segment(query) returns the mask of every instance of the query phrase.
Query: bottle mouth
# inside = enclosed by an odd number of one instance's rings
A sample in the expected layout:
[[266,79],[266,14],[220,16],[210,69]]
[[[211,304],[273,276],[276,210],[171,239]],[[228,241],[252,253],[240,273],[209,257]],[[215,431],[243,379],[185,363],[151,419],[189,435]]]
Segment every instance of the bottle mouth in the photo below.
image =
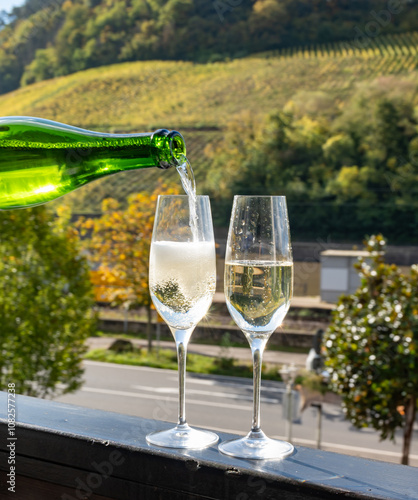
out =
[[184,160],[186,156],[186,149],[185,142],[183,137],[180,133],[176,131],[172,131],[167,136],[170,140],[169,144],[172,157],[177,161],[177,165],[181,164]]
[[177,131],[169,131],[165,129],[159,129],[152,134],[152,142],[161,147],[160,152],[161,152],[158,166],[163,169],[167,169],[173,166],[177,166],[184,162],[186,155],[186,148],[183,136]]

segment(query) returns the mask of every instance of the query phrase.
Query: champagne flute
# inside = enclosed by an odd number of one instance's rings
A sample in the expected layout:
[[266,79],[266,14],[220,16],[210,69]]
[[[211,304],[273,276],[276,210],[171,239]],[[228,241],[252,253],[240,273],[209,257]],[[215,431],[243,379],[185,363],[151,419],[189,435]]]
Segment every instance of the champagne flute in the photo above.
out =
[[209,197],[205,196],[190,197],[186,196],[159,196],[158,200],[150,253],[149,285],[152,300],[157,310],[169,327],[175,340],[177,353],[179,374],[179,409],[177,425],[172,429],[154,432],[146,436],[148,443],[169,448],[200,449],[215,444],[218,440],[218,436],[212,432],[194,429],[187,425],[185,410],[185,385],[187,345],[195,327],[207,312],[211,304],[216,286],[216,272],[215,247]]
[[257,459],[283,458],[292,453],[294,448],[291,444],[283,441],[270,439],[262,431],[260,425],[260,388],[263,351],[271,334],[282,322],[289,308],[292,294],[293,266],[285,196],[235,196],[229,229],[225,261],[225,292],[227,307],[233,319],[243,332],[251,347],[253,363],[253,415],[251,431],[243,438],[223,442],[218,446],[221,452],[238,458]]

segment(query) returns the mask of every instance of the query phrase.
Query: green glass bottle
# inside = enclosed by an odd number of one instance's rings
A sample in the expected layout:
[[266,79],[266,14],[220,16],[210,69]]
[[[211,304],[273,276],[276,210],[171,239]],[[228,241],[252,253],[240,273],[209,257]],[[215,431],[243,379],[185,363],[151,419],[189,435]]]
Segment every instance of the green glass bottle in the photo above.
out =
[[51,201],[80,187],[96,179],[122,171],[156,166],[164,169],[177,165],[183,160],[186,153],[184,140],[179,132],[161,129],[152,133],[130,134],[110,134],[94,132],[47,120],[29,117],[0,117],[0,210],[30,207]]

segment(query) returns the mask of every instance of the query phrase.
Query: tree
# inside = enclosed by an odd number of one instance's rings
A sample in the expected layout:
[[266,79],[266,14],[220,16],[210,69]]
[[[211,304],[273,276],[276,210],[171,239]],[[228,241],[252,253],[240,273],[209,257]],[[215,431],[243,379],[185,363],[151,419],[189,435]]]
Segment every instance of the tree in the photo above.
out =
[[76,231],[67,229],[64,213],[57,219],[44,207],[0,213],[0,291],[0,389],[5,390],[9,383],[14,383],[16,392],[27,395],[44,397],[75,391],[81,384],[82,369],[80,365],[85,349],[85,339],[94,332],[95,322],[92,313],[93,298],[86,260],[80,256]]
[[[214,208],[215,222],[227,223],[227,213],[220,218],[219,210],[223,208],[222,199],[232,198],[232,194],[275,195],[281,194],[286,195],[290,203],[305,201],[316,197],[318,192],[322,195],[323,189],[320,185],[326,178],[321,169],[323,156],[322,145],[328,137],[326,128],[320,122],[307,116],[297,119],[288,112],[283,110],[270,114],[262,123],[245,114],[230,122],[225,132],[223,141],[217,144],[208,146],[204,152],[212,159],[211,167],[208,171],[205,188],[218,200]],[[320,174],[315,173],[315,169],[320,169]]]
[[39,49],[36,51],[36,55],[32,62],[27,66],[21,80],[21,85],[23,86],[28,85],[35,82],[42,81],[49,78],[53,78],[56,65],[56,58],[53,49],[49,48],[47,49]]
[[403,450],[402,463],[407,465],[417,407],[418,393],[418,265],[412,266],[410,275],[404,274],[394,265],[384,264],[384,251],[386,243],[382,236],[371,236],[367,244],[367,249],[370,253],[370,263],[362,259],[356,266],[361,275],[361,285],[353,295],[341,297],[324,339],[326,350],[326,365],[330,371],[332,388],[342,395],[344,409],[347,416],[356,427],[372,427],[380,432],[381,439],[394,439],[397,428],[403,428]]
[[214,207],[215,224],[227,225],[232,194],[286,194],[293,237],[302,240],[322,238],[361,240],[364,234],[370,234],[377,227],[380,232],[390,232],[394,242],[412,244],[416,239],[418,184],[418,149],[417,118],[413,111],[416,105],[417,83],[400,78],[381,78],[361,85],[342,106],[322,92],[299,92],[283,107],[261,120],[245,114],[235,116],[225,128],[222,140],[210,143],[205,149],[205,154],[212,161],[205,180],[205,188],[216,200]]
[[81,235],[90,237],[85,239],[85,244],[90,256],[91,262],[98,266],[98,271],[102,278],[103,284],[108,286],[108,300],[116,304],[121,304],[126,309],[138,306],[146,307],[148,321],[147,326],[148,348],[150,352],[152,348],[151,321],[152,321],[151,302],[148,283],[149,253],[157,198],[158,194],[178,194],[177,188],[171,188],[166,185],[160,185],[151,194],[145,191],[132,195],[128,199],[128,205],[126,209],[121,208],[120,204],[117,200],[110,198],[104,200],[102,206],[102,217],[95,219],[80,220]]
[[8,92],[18,87],[20,77],[17,57],[13,54],[9,54],[2,48],[0,48],[0,72],[1,76],[0,83],[0,94]]

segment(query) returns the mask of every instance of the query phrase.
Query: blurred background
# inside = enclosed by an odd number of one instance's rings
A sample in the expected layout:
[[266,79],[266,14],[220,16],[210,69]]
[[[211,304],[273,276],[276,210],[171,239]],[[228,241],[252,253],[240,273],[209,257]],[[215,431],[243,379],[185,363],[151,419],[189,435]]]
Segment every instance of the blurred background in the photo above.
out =
[[[418,1],[406,0],[2,0],[0,16],[0,116],[37,116],[92,130],[115,133],[148,132],[162,127],[182,132],[197,182],[197,193],[211,195],[218,254],[218,289],[210,315],[194,337],[195,343],[217,348],[195,353],[213,356],[216,362],[206,373],[252,376],[250,371],[240,370],[250,357],[233,350],[244,346],[245,339],[235,329],[226,310],[222,291],[225,244],[233,194],[266,194],[287,196],[294,257],[294,302],[284,325],[272,340],[271,350],[279,354],[265,363],[272,379],[281,382],[280,366],[293,361],[300,371],[299,384],[315,388],[316,402],[325,385],[335,395],[342,388],[321,378],[326,356],[332,373],[332,359],[342,354],[331,347],[338,333],[346,340],[353,332],[337,322],[336,307],[344,307],[351,322],[358,314],[339,298],[343,293],[372,306],[373,320],[362,334],[368,343],[384,321],[385,335],[392,340],[378,358],[410,366],[408,373],[391,373],[379,368],[374,388],[383,395],[375,414],[352,415],[350,426],[375,428],[369,448],[379,449],[378,431],[385,437],[398,432],[398,448],[388,447],[376,458],[399,460],[403,432],[417,433],[415,422],[418,390],[417,349],[418,307],[416,303],[417,276],[410,266],[418,261]],[[3,366],[2,387],[11,379],[19,380],[21,393],[46,397],[80,390],[83,370],[62,372],[57,368],[68,355],[80,363],[88,346],[90,359],[113,362],[116,355],[137,356],[137,363],[175,369],[175,361],[139,360],[146,347],[159,353],[170,336],[152,308],[148,292],[147,267],[149,244],[138,249],[129,235],[135,229],[149,243],[157,194],[181,191],[177,171],[151,169],[118,174],[97,181],[42,208],[0,213],[2,232],[0,282],[9,287],[0,299],[4,323],[2,331]],[[334,443],[347,432],[339,450],[350,452],[353,436],[339,426],[327,440]],[[65,401],[105,408],[89,391],[83,397],[61,396]],[[129,338],[128,354],[106,350],[117,337]],[[329,408],[328,421],[346,421],[339,401]],[[373,397],[359,390],[351,402],[368,407]],[[340,347],[366,352],[360,338],[351,339]],[[48,249],[59,248],[67,266],[61,269]],[[378,288],[376,276],[400,285],[393,290]],[[310,430],[299,431],[303,444],[317,445]],[[373,244],[386,251],[383,261],[372,260]],[[370,273],[354,267],[359,257],[372,266]],[[353,454],[364,454],[364,429]],[[396,305],[402,309],[408,322],[397,323]],[[140,263],[129,259],[134,247],[143,255]],[[374,347],[370,344],[365,366],[373,365]],[[269,433],[285,433],[276,427],[275,409]],[[111,262],[100,248],[111,249],[116,258]],[[217,427],[242,432],[248,426],[238,429],[218,422]],[[305,359],[314,348],[317,364]],[[139,414],[133,402],[123,411]],[[210,422],[196,416],[195,423],[210,426]],[[327,353],[321,337],[326,330],[328,336]],[[20,370],[24,359],[34,369]],[[44,292],[55,282],[54,294]],[[318,377],[313,382],[303,369]],[[347,378],[347,388],[358,384]],[[386,297],[376,306],[375,296]],[[29,346],[39,345],[38,356]],[[45,367],[52,373],[45,382]],[[359,296],[366,287],[371,295]],[[317,423],[312,415],[309,430]],[[300,424],[300,412],[293,417]]]

